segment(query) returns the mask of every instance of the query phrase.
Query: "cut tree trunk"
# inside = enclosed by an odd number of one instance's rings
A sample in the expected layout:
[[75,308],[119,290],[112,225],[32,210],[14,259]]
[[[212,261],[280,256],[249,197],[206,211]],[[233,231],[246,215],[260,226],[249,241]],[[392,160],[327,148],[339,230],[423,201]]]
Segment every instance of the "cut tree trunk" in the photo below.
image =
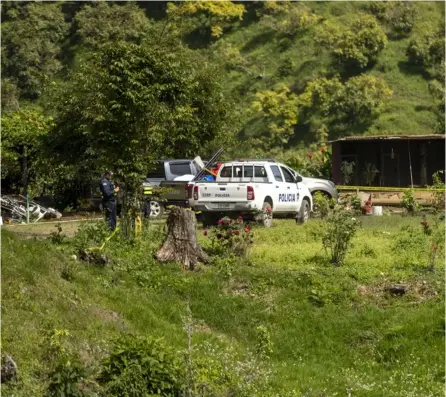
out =
[[193,270],[197,263],[209,263],[209,258],[197,241],[196,224],[196,220],[194,212],[175,206],[171,208],[167,221],[168,231],[166,239],[161,247],[158,251],[156,256],[158,261],[163,262],[173,261],[182,263],[183,268]]

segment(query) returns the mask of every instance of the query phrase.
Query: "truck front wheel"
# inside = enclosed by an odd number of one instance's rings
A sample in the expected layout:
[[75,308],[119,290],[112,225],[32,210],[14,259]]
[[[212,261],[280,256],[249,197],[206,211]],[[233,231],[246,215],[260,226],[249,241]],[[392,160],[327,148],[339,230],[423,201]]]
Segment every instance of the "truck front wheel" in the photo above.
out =
[[147,216],[151,219],[157,219],[161,218],[164,212],[164,208],[162,204],[158,201],[154,200],[151,200],[146,203],[147,206],[144,211],[145,215]]
[[310,217],[310,213],[311,209],[310,208],[310,204],[308,200],[307,199],[303,199],[299,213],[297,218],[296,219],[296,223],[302,224],[306,223],[309,219]]

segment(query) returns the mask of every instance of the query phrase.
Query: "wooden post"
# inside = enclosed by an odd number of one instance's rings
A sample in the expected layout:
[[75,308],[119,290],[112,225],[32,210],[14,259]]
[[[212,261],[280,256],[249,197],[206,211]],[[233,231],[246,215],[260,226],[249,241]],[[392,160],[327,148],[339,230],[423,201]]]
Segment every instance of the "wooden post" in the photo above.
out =
[[410,146],[410,142],[408,139],[408,148],[409,164],[410,175],[411,185],[412,190],[413,188],[413,179],[412,166],[411,157]]

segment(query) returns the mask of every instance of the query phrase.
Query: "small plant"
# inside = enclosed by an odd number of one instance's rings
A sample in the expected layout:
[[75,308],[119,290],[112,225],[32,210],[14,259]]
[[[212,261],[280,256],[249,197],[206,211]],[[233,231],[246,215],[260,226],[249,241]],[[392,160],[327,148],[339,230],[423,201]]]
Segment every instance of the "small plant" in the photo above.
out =
[[154,395],[161,396],[173,396],[180,395],[182,387],[180,380],[182,376],[179,362],[170,349],[165,346],[160,339],[147,338],[130,336],[125,336],[118,340],[109,356],[103,362],[103,367],[99,379],[100,383],[104,384],[108,396],[113,397],[148,396]]
[[350,205],[352,209],[358,212],[361,210],[361,206],[362,202],[360,197],[357,195],[355,195],[351,197],[350,201]]
[[430,226],[428,221],[426,220],[425,220],[421,222],[422,228],[423,226],[423,231],[424,235],[430,236],[432,234],[432,230]]
[[269,358],[273,352],[273,344],[271,341],[270,335],[266,327],[261,325],[256,328],[256,351],[258,355],[262,358]]
[[412,215],[419,209],[419,205],[415,199],[414,195],[414,191],[411,189],[405,191],[401,202],[402,207],[406,209],[407,213],[408,213]]
[[76,271],[77,269],[75,264],[68,262],[66,263],[64,263],[61,270],[61,278],[62,278],[67,281],[72,281],[75,277]]
[[344,264],[344,259],[350,245],[351,241],[355,234],[360,222],[355,219],[350,212],[337,209],[327,218],[327,227],[324,235],[322,239],[323,246],[327,254],[329,254],[331,263],[337,266],[340,266]]
[[253,244],[253,234],[251,228],[243,222],[243,217],[238,217],[236,221],[228,217],[224,217],[217,221],[217,227],[212,229],[210,233],[208,230],[203,231],[205,236],[210,236],[212,243],[212,250],[216,255],[229,254],[233,254],[244,257],[246,256],[249,246]]
[[376,252],[372,247],[367,244],[365,244],[361,249],[361,255],[364,256],[374,258],[378,257],[377,256]]
[[67,237],[65,234],[62,234],[63,229],[62,228],[60,224],[61,223],[59,223],[55,225],[55,227],[57,230],[50,233],[50,237],[49,238],[52,244],[60,245],[62,244],[66,241]]
[[348,185],[351,180],[354,173],[355,163],[354,161],[350,162],[344,160],[341,164],[341,171],[343,178],[343,183],[344,185]]
[[431,203],[435,210],[437,211],[441,210],[445,208],[445,192],[446,186],[444,180],[444,171],[438,171],[432,175],[433,181],[433,185],[428,186],[428,189],[432,191],[432,198]]
[[373,204],[371,200],[365,200],[363,205],[360,208],[362,214],[369,215],[372,213],[372,208]]
[[50,380],[45,397],[86,397],[87,395],[82,389],[81,385],[86,376],[86,371],[82,364],[75,360],[62,360],[49,375]]

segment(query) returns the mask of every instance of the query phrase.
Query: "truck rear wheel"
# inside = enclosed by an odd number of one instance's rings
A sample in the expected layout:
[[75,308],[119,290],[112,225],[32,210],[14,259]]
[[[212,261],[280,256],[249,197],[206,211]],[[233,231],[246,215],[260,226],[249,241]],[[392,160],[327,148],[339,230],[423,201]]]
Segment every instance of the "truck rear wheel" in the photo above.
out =
[[256,219],[257,222],[267,228],[271,227],[272,225],[273,216],[272,207],[270,203],[265,201],[262,208],[262,213],[257,216]]
[[217,222],[220,217],[218,214],[210,213],[202,213],[201,216],[203,227],[207,228],[209,227],[216,226],[217,224]]

